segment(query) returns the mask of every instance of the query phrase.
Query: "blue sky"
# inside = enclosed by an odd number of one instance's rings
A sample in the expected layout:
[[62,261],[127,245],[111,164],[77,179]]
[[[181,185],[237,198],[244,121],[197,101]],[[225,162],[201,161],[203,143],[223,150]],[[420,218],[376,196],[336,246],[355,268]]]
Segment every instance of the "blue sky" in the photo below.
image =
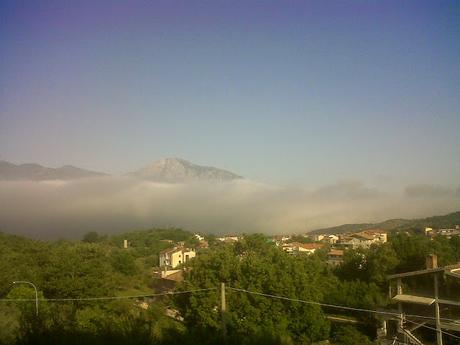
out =
[[300,184],[315,187],[341,180],[357,180],[384,188],[420,183],[451,186],[458,185],[460,172],[460,3],[456,1],[83,1],[0,1],[0,158],[14,162],[35,162],[50,166],[69,164],[116,174],[125,173],[162,157],[176,156],[201,164],[218,166],[259,181],[283,184]]

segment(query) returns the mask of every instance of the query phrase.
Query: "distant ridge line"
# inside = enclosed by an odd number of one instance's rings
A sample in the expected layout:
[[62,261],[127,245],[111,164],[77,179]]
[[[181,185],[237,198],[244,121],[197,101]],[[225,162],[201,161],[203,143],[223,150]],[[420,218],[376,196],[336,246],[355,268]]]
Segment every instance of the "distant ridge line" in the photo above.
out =
[[344,224],[332,227],[328,227],[314,230],[309,232],[309,234],[334,234],[352,232],[356,232],[369,229],[376,228],[384,230],[393,231],[412,229],[415,230],[421,230],[427,227],[442,228],[453,227],[460,224],[460,211],[456,211],[445,215],[422,218],[410,219],[390,219],[382,222],[372,223]]

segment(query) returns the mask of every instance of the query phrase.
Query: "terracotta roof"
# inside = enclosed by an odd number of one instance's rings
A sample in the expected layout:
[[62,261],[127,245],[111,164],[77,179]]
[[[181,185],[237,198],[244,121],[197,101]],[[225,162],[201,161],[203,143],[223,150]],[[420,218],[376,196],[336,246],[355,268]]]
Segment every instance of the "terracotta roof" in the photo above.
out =
[[184,250],[184,248],[182,247],[175,247],[171,248],[168,248],[161,251],[160,250],[160,254],[174,253],[175,252]]
[[344,252],[343,250],[333,249],[332,248],[328,254],[329,255],[339,256],[343,256]]
[[307,243],[301,244],[303,243],[298,243],[298,246],[308,250],[319,249],[325,246],[323,245],[325,244],[315,243]]

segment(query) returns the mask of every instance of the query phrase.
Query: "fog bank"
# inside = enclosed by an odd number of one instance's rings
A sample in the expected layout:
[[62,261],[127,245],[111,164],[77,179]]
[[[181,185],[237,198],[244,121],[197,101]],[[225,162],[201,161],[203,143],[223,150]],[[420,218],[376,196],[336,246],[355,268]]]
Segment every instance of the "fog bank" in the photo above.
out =
[[408,186],[399,193],[389,193],[368,187],[357,181],[346,181],[313,190],[307,190],[301,187],[288,187],[268,185],[246,180],[218,183],[171,184],[149,182],[123,177],[100,177],[71,181],[0,181],[0,231],[42,238],[80,238],[86,231],[97,231],[101,233],[112,233],[125,230],[158,227],[181,227],[185,229],[219,234],[232,232],[299,233],[323,227],[346,223],[383,221],[388,218],[414,218],[449,213],[460,209],[460,189],[437,186]]

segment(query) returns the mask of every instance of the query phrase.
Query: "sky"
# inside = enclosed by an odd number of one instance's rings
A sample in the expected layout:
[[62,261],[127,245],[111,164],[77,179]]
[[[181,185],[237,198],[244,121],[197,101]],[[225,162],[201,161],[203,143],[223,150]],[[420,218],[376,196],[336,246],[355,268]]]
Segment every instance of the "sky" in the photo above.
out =
[[180,157],[197,163],[225,168],[252,179],[281,184],[297,183],[316,186],[342,179],[357,179],[373,184],[431,183],[454,185],[460,175],[460,4],[456,1],[77,1],[2,1],[0,9],[0,38],[2,49],[0,64],[0,158],[17,163],[34,162],[54,167],[69,164],[120,175],[164,157]]
[[[416,216],[429,211],[428,199],[435,196],[438,203],[431,212],[451,211],[460,205],[460,3],[456,1],[178,1],[174,0],[160,1],[19,1],[0,0],[0,158],[15,163],[33,162],[52,167],[68,164],[120,176],[164,157],[178,157],[200,164],[226,169],[258,183],[287,188],[270,198],[297,200],[295,187],[308,189],[299,206],[322,192],[332,196],[345,195],[340,205],[370,189],[380,195],[391,192],[399,198],[424,197],[423,207],[409,206],[412,211],[404,213],[390,206],[386,213],[377,213],[381,206],[356,212],[356,218],[375,218],[393,215]],[[11,194],[11,185],[2,185],[3,196]],[[408,199],[394,199],[386,204],[408,203]],[[358,220],[338,217],[337,221]],[[264,216],[275,206],[264,209]],[[324,212],[313,217],[328,217]]]

